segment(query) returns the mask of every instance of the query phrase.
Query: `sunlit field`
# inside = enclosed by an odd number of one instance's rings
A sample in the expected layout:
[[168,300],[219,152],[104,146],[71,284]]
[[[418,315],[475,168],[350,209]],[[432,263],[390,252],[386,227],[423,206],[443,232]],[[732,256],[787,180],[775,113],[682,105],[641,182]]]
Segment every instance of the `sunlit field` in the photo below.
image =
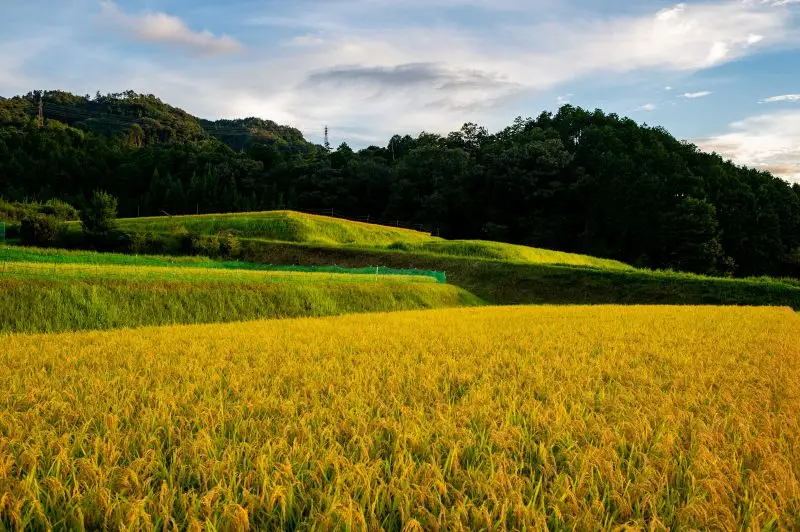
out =
[[187,231],[205,235],[212,235],[219,231],[230,231],[244,238],[249,238],[339,247],[356,247],[374,249],[386,249],[435,255],[535,264],[558,264],[617,270],[633,270],[630,266],[617,261],[584,255],[483,240],[445,240],[426,233],[402,228],[357,222],[338,218],[287,211],[268,211],[251,213],[149,217],[124,219],[119,222],[124,230],[132,232],[147,232],[165,234]]
[[249,283],[266,282],[284,282],[307,283],[325,282],[346,283],[374,283],[388,280],[394,283],[436,283],[433,277],[418,275],[384,275],[376,268],[374,274],[364,274],[288,271],[268,271],[180,266],[176,267],[115,265],[78,263],[9,262],[0,266],[0,274],[7,278],[25,278],[63,280],[78,279],[151,281],[164,281],[175,280],[197,282],[245,282]]
[[211,236],[218,231],[233,231],[241,237],[308,243],[378,245],[386,245],[395,242],[411,243],[438,240],[429,234],[398,227],[391,227],[290,211],[266,211],[249,213],[190,215],[169,217],[165,216],[123,219],[119,221],[121,228],[127,231],[148,231],[158,233],[167,233],[182,229]]
[[522,307],[447,310],[52,335],[7,335],[0,338],[0,528],[267,529],[273,528],[426,529],[592,529],[628,526],[655,529],[791,529],[800,525],[800,317],[787,309],[685,307]]

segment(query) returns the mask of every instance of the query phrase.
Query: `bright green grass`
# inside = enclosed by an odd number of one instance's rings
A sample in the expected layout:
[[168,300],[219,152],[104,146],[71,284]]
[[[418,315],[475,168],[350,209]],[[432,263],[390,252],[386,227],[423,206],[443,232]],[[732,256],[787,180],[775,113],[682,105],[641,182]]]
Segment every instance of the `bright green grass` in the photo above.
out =
[[555,264],[613,269],[633,269],[633,267],[617,261],[589,256],[497,242],[476,240],[458,240],[454,241],[435,241],[407,246],[407,250],[418,250],[429,253],[462,257],[489,259],[510,262],[537,264]]
[[287,211],[269,211],[252,213],[218,214],[123,219],[119,221],[121,230],[131,232],[174,233],[183,229],[202,235],[212,235],[221,230],[233,230],[240,237],[304,243],[350,245],[386,246],[396,242],[413,243],[417,242],[436,241],[435,237],[425,233],[406,229],[389,227],[334,218]]
[[[186,257],[134,255],[10,246],[0,246],[0,274],[46,278],[130,278],[138,280],[163,280],[172,279],[195,280],[241,280],[252,281],[261,279],[269,273],[269,280],[298,280],[298,274],[308,273],[316,276],[301,278],[308,280],[332,278],[340,281],[373,282],[376,277],[405,277],[418,282],[435,280],[442,283],[446,282],[445,274],[440,272],[380,267],[370,267],[349,268],[334,266],[306,266],[258,264],[236,261],[216,261],[203,257]],[[130,273],[133,277],[124,277]]]
[[[162,266],[157,267],[70,263],[16,262],[9,262],[0,267],[0,275],[6,277],[68,280],[73,279],[154,281],[178,280],[192,282],[284,282],[307,283],[325,282],[348,283],[375,283],[386,277],[378,272],[374,274],[361,274],[291,271],[270,271],[223,269],[181,266],[173,268]],[[398,275],[392,276],[392,282],[422,283],[426,282],[435,283],[436,279],[426,276]]]
[[767,278],[738,279],[718,278],[677,272],[630,269],[595,268],[583,266],[551,264],[535,264],[485,259],[481,260],[419,252],[403,252],[392,250],[375,250],[256,241],[243,241],[242,258],[250,262],[270,261],[311,266],[333,263],[349,267],[378,263],[393,267],[427,269],[447,272],[447,282],[461,287],[492,304],[639,304],[788,306],[800,311],[800,285],[797,281]]
[[203,235],[212,235],[221,230],[231,230],[243,238],[310,244],[370,248],[388,248],[403,251],[425,252],[434,254],[535,264],[560,264],[615,269],[631,269],[632,267],[617,261],[576,254],[481,240],[463,240],[449,241],[416,231],[289,211],[189,216],[142,218],[120,220],[120,226],[123,230],[167,234],[184,230]]
[[118,328],[157,325],[229,322],[271,318],[285,318],[334,315],[364,312],[385,312],[401,310],[443,308],[481,305],[482,301],[465,291],[454,286],[429,282],[401,282],[385,279],[380,282],[364,283],[323,281],[319,282],[286,282],[234,283],[173,281],[69,280],[57,280],[0,278],[0,333],[26,333]]

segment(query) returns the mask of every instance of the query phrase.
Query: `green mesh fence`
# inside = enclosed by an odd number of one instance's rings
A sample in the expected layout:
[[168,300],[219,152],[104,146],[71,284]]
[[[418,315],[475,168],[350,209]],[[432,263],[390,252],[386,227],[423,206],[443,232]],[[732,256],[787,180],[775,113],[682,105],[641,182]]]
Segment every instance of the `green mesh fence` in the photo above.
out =
[[152,257],[117,254],[103,254],[87,252],[65,252],[57,250],[36,249],[13,246],[3,246],[0,250],[0,261],[13,266],[16,262],[20,267],[0,268],[0,272],[22,274],[25,270],[20,263],[32,263],[42,265],[36,268],[29,267],[30,273],[38,276],[51,271],[53,275],[69,272],[76,274],[85,269],[86,277],[91,277],[96,268],[102,266],[126,266],[151,270],[157,275],[160,268],[174,269],[177,277],[182,268],[203,268],[211,271],[218,270],[261,272],[282,272],[336,274],[349,274],[360,277],[365,275],[381,277],[392,276],[427,277],[441,284],[447,284],[446,273],[436,271],[412,269],[398,269],[380,266],[373,266],[358,268],[350,268],[333,265],[327,266],[278,265],[250,263],[235,261],[218,261],[188,258]]

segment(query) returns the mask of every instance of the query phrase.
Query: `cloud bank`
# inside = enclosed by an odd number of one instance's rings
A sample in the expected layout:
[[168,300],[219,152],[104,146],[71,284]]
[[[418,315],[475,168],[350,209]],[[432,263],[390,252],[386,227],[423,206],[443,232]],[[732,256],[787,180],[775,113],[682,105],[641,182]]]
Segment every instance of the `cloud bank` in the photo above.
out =
[[149,12],[136,15],[125,14],[113,1],[105,0],[101,2],[102,15],[110,22],[124,29],[134,38],[139,41],[149,43],[180,46],[202,55],[216,55],[236,53],[243,50],[243,45],[234,39],[226,35],[216,36],[208,30],[194,31],[181,19],[161,12],[153,13]]
[[732,123],[729,132],[698,141],[698,146],[705,150],[714,151],[738,163],[769,171],[790,181],[800,183],[800,110],[790,112],[763,114]]

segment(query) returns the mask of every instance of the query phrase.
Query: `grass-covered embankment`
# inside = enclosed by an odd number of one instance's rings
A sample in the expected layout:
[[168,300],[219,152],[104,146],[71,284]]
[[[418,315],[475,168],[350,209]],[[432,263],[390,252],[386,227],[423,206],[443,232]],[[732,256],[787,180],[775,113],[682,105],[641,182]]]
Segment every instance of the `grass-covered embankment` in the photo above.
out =
[[[389,276],[396,281],[409,280],[415,282],[434,281],[444,283],[446,279],[443,272],[397,269],[373,266],[350,268],[333,265],[302,266],[291,264],[268,264],[243,262],[238,260],[215,260],[200,256],[137,255],[118,253],[100,253],[92,251],[0,245],[0,275],[9,276],[47,278],[120,278],[130,280],[243,280],[247,281],[264,280],[335,280],[355,282],[374,282],[376,276],[382,278]],[[301,274],[314,274],[309,277]]]
[[[189,233],[202,236],[211,236],[222,231],[231,232],[243,238],[304,244],[380,250],[388,249],[406,252],[525,263],[574,265],[610,269],[633,269],[629,265],[613,260],[584,255],[483,240],[444,240],[423,232],[289,211],[270,211],[266,212],[124,219],[119,221],[120,228],[127,233],[147,233],[165,236],[172,236]],[[77,230],[78,225],[73,223],[73,229]]]
[[0,275],[5,278],[60,280],[109,280],[152,281],[156,282],[169,281],[246,283],[267,282],[313,283],[324,282],[347,283],[374,283],[386,279],[396,283],[434,283],[438,281],[433,277],[421,275],[384,275],[380,269],[371,268],[372,273],[351,273],[316,271],[308,272],[298,271],[210,268],[182,266],[178,267],[153,267],[129,265],[116,265],[73,263],[9,262],[0,266]]
[[323,281],[315,282],[296,282],[224,283],[216,282],[92,280],[57,280],[0,278],[0,333],[19,332],[53,332],[92,329],[108,329],[154,325],[215,323],[260,319],[334,315],[350,313],[457,307],[482,304],[479,299],[454,286],[429,282],[416,283],[387,280],[365,283]]
[[792,282],[766,278],[750,279],[715,278],[682,273],[629,269],[605,269],[589,267],[516,263],[493,260],[438,256],[430,254],[384,250],[360,250],[337,247],[274,243],[252,240],[242,242],[242,259],[251,262],[266,262],[309,265],[334,264],[350,267],[379,264],[395,268],[429,269],[446,272],[448,281],[493,304],[642,304],[788,306],[800,311],[800,287]]
[[498,242],[478,240],[438,240],[413,244],[395,245],[390,248],[413,253],[419,253],[477,259],[484,259],[518,263],[537,264],[552,264],[577,266],[619,270],[623,269],[632,270],[632,266],[618,261],[578,254],[511,244]]
[[266,211],[249,213],[192,215],[166,217],[154,217],[121,219],[118,224],[123,231],[130,232],[173,233],[178,229],[184,229],[190,232],[202,235],[212,235],[220,231],[231,231],[244,238],[256,238],[292,242],[369,245],[382,246],[394,243],[413,243],[439,240],[422,232],[402,228],[398,228],[289,211]]

